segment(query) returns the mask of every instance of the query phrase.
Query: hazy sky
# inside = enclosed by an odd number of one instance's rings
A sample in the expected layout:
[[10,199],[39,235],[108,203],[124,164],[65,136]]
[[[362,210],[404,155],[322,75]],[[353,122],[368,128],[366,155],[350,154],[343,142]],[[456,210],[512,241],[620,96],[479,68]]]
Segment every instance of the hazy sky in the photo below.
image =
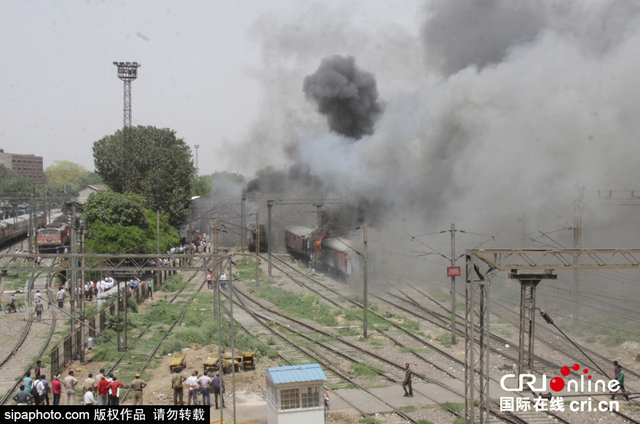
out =
[[[121,128],[123,119],[123,83],[117,77],[113,61],[136,61],[142,64],[136,81],[132,83],[133,124],[171,128],[192,147],[199,143],[199,167],[202,174],[225,170],[246,170],[219,154],[246,137],[248,126],[257,118],[265,90],[259,76],[269,56],[264,54],[262,37],[257,21],[273,19],[296,22],[297,17],[322,3],[303,0],[112,1],[58,1],[0,0],[1,62],[0,147],[11,153],[43,155],[45,168],[57,160],[70,160],[93,170],[92,142]],[[336,4],[354,11],[351,16],[375,31],[377,27],[393,22],[417,33],[420,25],[418,1],[368,1],[327,2],[327,8],[335,8]],[[299,95],[303,99],[301,80]]]

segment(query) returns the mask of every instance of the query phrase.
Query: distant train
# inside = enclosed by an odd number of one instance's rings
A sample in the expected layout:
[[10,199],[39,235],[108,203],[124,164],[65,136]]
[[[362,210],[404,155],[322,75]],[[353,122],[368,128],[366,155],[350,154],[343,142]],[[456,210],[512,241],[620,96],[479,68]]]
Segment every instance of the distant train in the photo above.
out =
[[[0,245],[5,243],[27,235],[29,231],[29,224],[30,214],[24,214],[16,217],[0,220]],[[36,212],[34,220],[32,224],[35,229],[44,226],[46,218],[43,212]]]
[[285,244],[288,252],[295,256],[308,261],[311,266],[317,266],[324,267],[329,271],[339,275],[347,277],[359,273],[363,271],[363,257],[349,245],[350,241],[342,238],[330,236],[324,232],[301,226],[293,226],[285,229]]
[[65,247],[70,245],[70,227],[68,223],[55,223],[45,228],[38,230],[37,239],[37,244],[38,252],[54,252]]

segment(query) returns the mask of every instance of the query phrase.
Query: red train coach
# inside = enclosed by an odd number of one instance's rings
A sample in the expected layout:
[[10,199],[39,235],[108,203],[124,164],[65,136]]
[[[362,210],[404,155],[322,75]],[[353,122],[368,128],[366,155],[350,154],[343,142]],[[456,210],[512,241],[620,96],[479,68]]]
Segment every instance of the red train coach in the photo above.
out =
[[50,227],[38,230],[37,237],[37,243],[38,251],[42,252],[45,251],[52,251],[70,244],[70,228],[68,224],[64,224],[53,227]]

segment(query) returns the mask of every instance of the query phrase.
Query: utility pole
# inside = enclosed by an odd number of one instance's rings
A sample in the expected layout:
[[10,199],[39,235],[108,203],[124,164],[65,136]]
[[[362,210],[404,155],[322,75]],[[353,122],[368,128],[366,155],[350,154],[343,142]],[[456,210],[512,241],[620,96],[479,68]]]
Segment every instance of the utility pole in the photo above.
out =
[[[456,296],[455,277],[453,274],[451,277],[451,343],[456,345]],[[455,268],[455,263],[456,259],[455,252],[455,224],[452,223],[450,233],[451,231],[451,268]]]
[[[69,284],[70,292],[70,308],[71,314],[75,319],[75,312],[76,290],[75,290],[77,275],[77,257],[73,257],[71,260],[73,269],[71,272],[70,285]],[[76,207],[76,203],[74,202],[72,207],[71,226],[71,248],[70,253],[75,254],[77,253],[77,238],[76,215],[77,211]],[[71,333],[73,334],[75,330],[75,324],[74,320],[71,320]]]
[[363,224],[364,244],[364,300],[363,323],[363,336],[366,340],[367,336],[367,328],[368,322],[367,318],[368,304],[368,257],[367,224],[365,223]]
[[194,145],[195,149],[195,161],[196,173],[196,177],[199,173],[198,158],[198,150],[200,146],[200,145],[195,144],[197,145]]
[[240,232],[241,250],[243,254],[245,251],[245,234],[246,236],[245,227],[245,212],[246,194],[243,193],[241,199],[241,223]]
[[267,200],[268,212],[268,226],[267,230],[268,234],[267,233],[268,253],[268,278],[272,277],[272,236],[271,234],[272,230],[271,226],[272,222],[272,209],[274,202],[273,200]]
[[142,65],[135,62],[112,62],[118,69],[118,76],[124,83],[124,106],[123,129],[123,162],[124,173],[123,192],[127,192],[131,183],[131,169],[128,165],[128,161],[131,156],[132,136],[132,118],[131,95],[131,82],[137,78],[137,68]]
[[29,222],[28,237],[28,249],[30,253],[33,251],[32,240],[33,238],[34,226],[33,220],[34,214],[33,193],[33,191],[30,196]]
[[85,245],[84,232],[83,228],[80,228],[81,236],[81,254],[82,252],[81,265],[82,268],[81,273],[81,282],[82,280],[81,291],[82,295],[81,300],[80,328],[80,361],[82,364],[86,363],[85,360],[85,343],[84,345],[85,327],[84,323],[85,321],[85,299],[84,295],[85,273],[84,268],[85,264],[84,253]]
[[255,235],[256,263],[256,281],[257,281],[259,277],[260,265],[260,245],[261,241],[260,236],[260,212],[258,209],[256,212],[256,231]]

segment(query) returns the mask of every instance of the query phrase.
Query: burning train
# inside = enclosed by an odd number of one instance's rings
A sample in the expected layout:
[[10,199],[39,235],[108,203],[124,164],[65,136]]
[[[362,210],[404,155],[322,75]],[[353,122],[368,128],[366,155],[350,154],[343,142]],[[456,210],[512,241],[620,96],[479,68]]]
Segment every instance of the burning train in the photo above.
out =
[[285,228],[285,243],[287,251],[293,256],[303,260],[307,260],[310,266],[315,267],[324,268],[328,271],[340,276],[347,277],[357,274],[363,271],[363,258],[360,253],[353,249],[350,245],[351,241],[340,237],[336,237],[324,231],[302,226],[293,226]]

